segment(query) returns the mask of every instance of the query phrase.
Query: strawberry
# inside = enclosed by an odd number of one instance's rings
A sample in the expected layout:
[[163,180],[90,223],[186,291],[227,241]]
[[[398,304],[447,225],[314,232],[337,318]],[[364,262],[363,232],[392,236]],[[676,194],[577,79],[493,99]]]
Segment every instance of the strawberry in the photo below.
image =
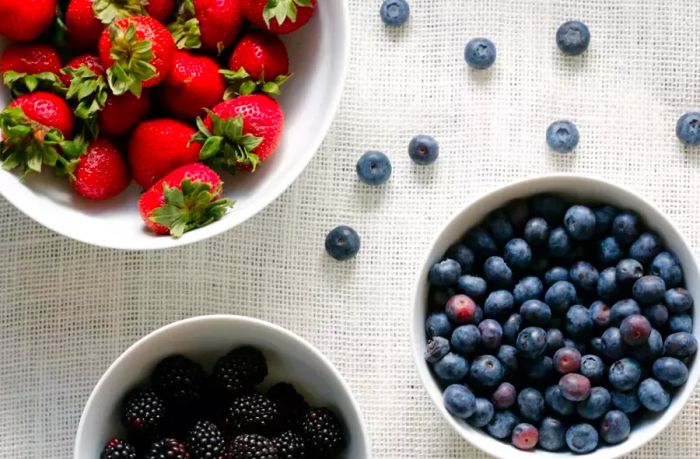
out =
[[69,44],[76,50],[85,50],[96,49],[100,37],[106,25],[97,18],[93,9],[93,0],[70,0],[67,6],[65,18]]
[[225,99],[230,99],[238,95],[246,95],[255,92],[261,92],[269,94],[280,94],[280,86],[288,79],[289,63],[287,52],[284,44],[277,36],[264,32],[251,32],[243,37],[236,46],[229,60],[229,69],[221,72],[232,85],[226,93]]
[[126,162],[117,148],[112,142],[106,139],[95,139],[89,145],[85,154],[80,157],[71,184],[78,194],[90,200],[104,200],[116,196],[128,186],[130,179]]
[[48,29],[55,16],[56,6],[56,0],[2,0],[0,3],[0,34],[13,41],[28,42],[36,40],[42,33]]
[[242,17],[239,5],[239,0],[183,0],[178,11],[177,20],[168,26],[179,48],[191,49],[200,48],[205,51],[221,53],[225,48],[230,46],[239,33],[242,23]]
[[115,96],[130,91],[138,97],[144,87],[151,87],[161,82],[171,70],[174,54],[176,48],[171,35],[163,25],[151,17],[145,16],[137,16],[118,20],[103,31],[99,44],[99,53],[101,61],[107,69],[107,81]]
[[143,16],[147,15],[160,22],[166,21],[171,15],[175,8],[175,0],[95,0],[92,8],[97,19],[106,25],[120,19],[137,16]]
[[56,89],[60,91],[62,86],[60,69],[61,65],[59,56],[56,50],[51,46],[42,44],[20,44],[11,45],[7,47],[0,58],[0,71],[3,77],[4,84],[9,87],[13,96],[18,96],[25,93],[32,92],[38,89],[49,90]]
[[84,66],[96,75],[104,77],[105,71],[98,56],[93,54],[83,54],[71,59],[61,72],[61,79],[65,86],[70,86],[71,80],[72,80],[71,76],[66,73],[68,69],[77,69]]
[[282,137],[284,115],[278,103],[273,99],[265,95],[253,94],[222,102],[211,110],[204,121],[197,119],[198,132],[192,137],[192,142],[201,142],[200,159],[213,167],[221,167],[232,173],[238,169],[254,171],[260,162],[265,162],[275,151]]
[[134,128],[134,126],[147,116],[151,107],[151,93],[147,90],[141,94],[141,97],[137,97],[130,93],[126,93],[119,96],[109,95],[102,110],[98,115],[99,127],[101,133],[111,136],[120,136],[126,134]]
[[309,21],[315,12],[316,4],[316,0],[241,0],[243,14],[247,20],[255,26],[261,29],[265,29],[275,34],[285,34],[293,32],[299,29]]
[[75,103],[74,114],[78,119],[82,120],[86,129],[93,137],[97,137],[98,131],[97,115],[103,108],[109,96],[110,96],[104,76],[105,72],[101,62],[97,56],[87,54],[76,57],[61,70],[63,82],[67,84],[68,88],[66,99]]
[[84,149],[84,144],[78,136],[72,142],[65,139],[71,137],[74,129],[74,119],[69,106],[62,98],[52,93],[38,91],[17,98],[4,110],[0,113],[0,129],[3,139],[0,145],[0,158],[3,162],[3,169],[10,170],[22,165],[26,174],[33,171],[40,172],[43,164],[57,167],[57,172],[71,175]]
[[176,238],[193,229],[205,226],[221,218],[234,203],[230,200],[220,198],[222,187],[222,182],[219,176],[211,169],[200,163],[192,163],[178,168],[157,182],[148,190],[141,195],[138,206],[141,215],[147,227],[155,233],[160,235],[169,234]]
[[175,0],[148,0],[148,1],[145,7],[147,14],[162,23],[165,23],[170,17],[175,10]]
[[146,121],[140,124],[134,131],[129,142],[128,153],[132,174],[136,182],[144,188],[148,188],[159,179],[178,167],[198,161],[201,145],[190,141],[196,131],[188,125],[174,119],[160,118]]
[[160,87],[160,99],[163,106],[175,116],[192,120],[202,113],[203,108],[211,108],[222,100],[225,89],[225,84],[218,63],[213,59],[206,56],[194,55],[186,51],[178,50],[175,55],[173,68]]

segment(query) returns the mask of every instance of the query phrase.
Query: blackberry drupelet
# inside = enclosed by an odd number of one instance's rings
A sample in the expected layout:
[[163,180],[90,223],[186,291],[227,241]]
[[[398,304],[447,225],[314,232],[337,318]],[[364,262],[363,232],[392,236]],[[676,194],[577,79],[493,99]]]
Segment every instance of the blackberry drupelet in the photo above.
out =
[[310,408],[308,404],[302,395],[298,393],[293,385],[286,383],[278,383],[271,387],[268,392],[268,397],[277,404],[279,415],[279,419],[281,427],[286,428],[297,428],[301,423],[306,413]]
[[309,453],[320,455],[330,455],[338,453],[342,448],[344,444],[344,439],[340,422],[334,413],[326,408],[314,408],[307,413],[302,424],[302,433],[306,440]]
[[277,426],[279,418],[277,404],[264,395],[256,393],[241,396],[232,401],[227,410],[225,417],[225,425],[229,428],[231,433],[261,433],[269,431]]
[[217,361],[214,368],[212,377],[216,384],[228,394],[237,394],[262,382],[267,375],[268,371],[264,355],[258,350],[252,347],[244,346],[233,350]]
[[144,457],[144,459],[192,459],[186,448],[185,444],[175,439],[170,438],[166,438],[157,441],[151,445]]
[[240,459],[278,459],[278,453],[276,448],[272,441],[262,435],[254,434],[244,434],[238,436],[231,442],[230,451],[233,458]]
[[107,443],[100,456],[100,459],[136,459],[137,455],[135,447],[128,443],[118,438],[114,438]]
[[199,364],[181,355],[173,355],[164,359],[157,365],[152,374],[151,378],[154,390],[166,400],[178,404],[193,404],[201,400],[202,388],[205,378],[205,372]]
[[279,459],[305,459],[307,456],[305,442],[303,438],[298,434],[290,430],[284,432],[272,439],[273,444],[276,446]]
[[225,439],[221,431],[214,423],[204,420],[199,420],[192,428],[187,435],[186,442],[187,447],[191,455],[191,459],[227,459],[228,457],[226,450]]
[[123,407],[122,418],[122,422],[126,428],[130,430],[133,434],[143,437],[147,437],[157,433],[163,424],[165,416],[165,405],[162,399],[153,391],[149,389],[143,389],[132,393],[127,397]]

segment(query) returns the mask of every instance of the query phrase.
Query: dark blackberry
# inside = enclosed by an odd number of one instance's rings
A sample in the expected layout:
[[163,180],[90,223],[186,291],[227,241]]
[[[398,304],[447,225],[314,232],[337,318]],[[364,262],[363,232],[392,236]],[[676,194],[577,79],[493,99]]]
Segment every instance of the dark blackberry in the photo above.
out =
[[228,408],[225,418],[225,423],[233,433],[261,433],[268,432],[277,426],[278,418],[278,411],[276,403],[265,396],[261,394],[255,393],[241,396],[232,401]]
[[191,455],[191,459],[227,459],[225,440],[223,435],[219,428],[211,421],[201,420],[196,422],[187,435],[186,441],[186,445]]
[[276,446],[279,459],[304,459],[307,457],[304,439],[298,434],[292,431],[286,431],[272,439],[273,444]]
[[265,437],[257,434],[244,434],[236,437],[231,443],[230,451],[233,458],[240,459],[278,459],[277,449],[271,441]]
[[276,403],[278,407],[280,421],[280,425],[284,428],[297,429],[306,414],[310,408],[303,396],[297,392],[293,385],[286,383],[278,383],[270,388],[268,392],[268,397]]
[[175,439],[167,438],[158,441],[152,444],[145,455],[143,459],[192,459],[184,444]]
[[241,347],[233,350],[223,357],[218,360],[215,364],[212,377],[216,384],[226,393],[235,395],[253,387],[262,382],[267,375],[268,371],[265,358],[259,350],[251,347]]
[[201,394],[205,377],[204,371],[199,364],[181,355],[173,355],[162,360],[155,368],[152,374],[151,379],[154,390],[166,400],[179,405],[190,405],[198,402],[201,398]]
[[122,413],[122,423],[133,433],[139,436],[144,437],[150,436],[158,432],[163,423],[165,416],[165,405],[162,399],[153,391],[149,389],[143,389],[132,393],[126,398]]
[[118,438],[114,438],[107,443],[100,456],[100,459],[136,459],[137,455],[135,447],[128,443]]
[[305,438],[309,453],[327,456],[337,454],[344,446],[344,440],[340,422],[334,413],[326,408],[314,408],[307,413],[302,424],[302,433]]

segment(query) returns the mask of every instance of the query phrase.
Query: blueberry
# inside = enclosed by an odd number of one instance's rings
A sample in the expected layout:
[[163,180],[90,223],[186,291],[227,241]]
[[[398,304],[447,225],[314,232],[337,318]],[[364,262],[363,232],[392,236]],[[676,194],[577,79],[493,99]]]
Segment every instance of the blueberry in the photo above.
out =
[[581,374],[573,373],[568,373],[561,377],[558,384],[561,391],[561,395],[566,399],[573,402],[578,402],[584,400],[589,397],[591,386],[590,380]]
[[669,394],[658,381],[652,378],[648,378],[641,382],[637,391],[640,402],[644,407],[653,412],[660,412],[665,410],[670,404],[670,396]]
[[613,410],[606,413],[600,424],[599,432],[604,441],[609,444],[617,444],[622,442],[629,437],[631,429],[630,421],[626,414],[621,411]]
[[563,423],[555,418],[547,417],[543,419],[543,420],[540,426],[539,433],[539,445],[544,449],[548,451],[557,451],[563,448],[565,444],[565,433],[566,431]]
[[486,319],[479,324],[478,328],[481,333],[481,341],[483,348],[490,350],[496,350],[500,347],[503,335],[503,331],[500,323],[492,319]]
[[497,385],[502,381],[505,374],[505,369],[499,360],[495,357],[491,355],[482,355],[473,360],[469,373],[470,379],[473,382],[485,387],[492,387]]
[[597,431],[590,425],[585,423],[573,425],[568,429],[565,436],[567,445],[571,451],[580,454],[588,453],[594,451],[598,446],[599,439]]
[[530,421],[537,422],[541,420],[544,415],[545,409],[545,402],[543,396],[538,390],[531,388],[525,388],[518,393],[517,398],[517,405],[522,418]]
[[599,356],[592,354],[588,354],[581,357],[580,368],[580,373],[588,378],[593,383],[601,382],[604,378],[605,374],[605,365]]
[[622,259],[616,266],[616,282],[620,285],[632,285],[643,276],[644,272],[642,265],[637,261],[629,258],[627,259]]
[[481,344],[481,334],[476,325],[471,324],[459,326],[455,329],[450,339],[450,343],[453,350],[461,354],[470,354],[476,352],[479,348]]
[[630,257],[637,260],[644,265],[646,265],[652,261],[655,256],[659,253],[662,247],[661,242],[656,234],[650,232],[646,232],[641,234],[637,240],[630,246],[629,253]]
[[512,239],[505,245],[504,252],[504,259],[508,266],[512,266],[516,269],[523,270],[529,266],[532,259],[532,252],[530,247],[526,241],[522,239],[516,238],[517,239]]
[[541,355],[533,359],[529,359],[525,361],[525,375],[528,380],[544,381],[550,378],[554,373],[553,359],[550,357],[545,355]]
[[465,418],[469,417],[474,413],[476,408],[475,397],[469,389],[463,385],[458,384],[454,384],[447,387],[443,393],[443,401],[446,408],[454,417]]
[[335,228],[328,233],[325,240],[325,247],[328,254],[335,259],[339,261],[344,261],[353,258],[358,252],[360,248],[360,238],[356,231],[348,226],[341,225]]
[[545,391],[545,400],[546,404],[550,409],[563,416],[569,416],[575,412],[575,403],[563,397],[561,389],[558,384],[548,387]]
[[615,326],[619,326],[624,318],[634,314],[640,314],[641,312],[640,308],[636,301],[632,299],[626,299],[616,302],[612,307],[610,313],[610,321],[611,325]]
[[501,210],[497,210],[490,214],[487,219],[487,225],[492,236],[497,242],[504,243],[512,238],[514,234],[514,230],[512,224],[506,214]]
[[595,353],[604,355],[604,346],[603,341],[601,337],[595,337],[591,339],[589,344],[593,352]]
[[605,269],[600,273],[597,286],[596,291],[601,298],[606,301],[610,301],[615,299],[619,295],[619,291],[616,279],[616,270],[613,266]]
[[564,347],[568,347],[573,348],[577,350],[583,355],[586,351],[586,344],[581,341],[575,341],[567,337],[564,341]]
[[696,338],[691,333],[683,332],[678,332],[667,336],[664,343],[664,354],[671,357],[682,358],[689,357],[695,354],[698,346]]
[[598,283],[599,274],[596,268],[586,261],[579,261],[574,263],[570,269],[569,274],[572,284],[578,289],[586,291],[595,291]]
[[577,293],[575,287],[570,282],[564,281],[558,281],[549,288],[545,294],[545,301],[552,309],[555,314],[561,314],[568,310],[569,307],[576,301]]
[[521,279],[516,285],[513,290],[513,297],[516,304],[522,304],[529,300],[539,300],[543,295],[543,286],[541,280],[534,276],[528,276]]
[[655,361],[652,367],[653,374],[657,380],[675,387],[681,386],[687,381],[689,373],[687,366],[681,361],[675,358],[669,357],[662,357]]
[[552,354],[564,346],[564,340],[562,332],[558,329],[554,328],[547,329],[546,344],[546,352]]
[[551,225],[562,222],[565,213],[569,206],[566,202],[556,195],[548,194],[545,193],[534,196],[531,200],[531,205],[534,215],[543,218]]
[[692,333],[693,327],[693,321],[690,315],[686,314],[681,314],[677,315],[672,315],[668,321],[669,327],[669,332],[672,333],[683,332]]
[[545,303],[535,299],[524,302],[520,308],[520,316],[528,323],[539,326],[544,326],[548,324],[551,318],[551,311],[549,306]]
[[659,357],[663,354],[663,339],[660,333],[656,330],[652,329],[647,341],[641,345],[635,346],[632,350],[632,356],[637,360],[645,362],[652,361]]
[[700,145],[700,112],[687,112],[678,119],[676,126],[676,134],[680,141],[689,146],[696,146]]
[[681,265],[675,256],[669,252],[661,252],[653,260],[650,267],[650,273],[661,277],[664,281],[667,288],[672,288],[677,286],[683,281],[683,273]]
[[468,273],[473,269],[475,260],[475,255],[473,251],[464,244],[455,244],[449,248],[447,253],[447,257],[456,261],[460,264],[462,273]]
[[559,281],[568,281],[568,270],[560,266],[556,266],[551,268],[545,273],[544,280],[544,284],[548,287]]
[[664,301],[671,313],[681,313],[689,311],[693,306],[693,299],[690,293],[686,289],[678,287],[667,290],[664,295]]
[[567,120],[559,120],[550,124],[546,132],[546,141],[550,148],[555,151],[561,153],[566,153],[570,152],[578,145],[580,136],[577,127],[571,122]]
[[583,418],[589,420],[594,420],[599,418],[605,414],[609,410],[611,402],[611,396],[609,391],[603,387],[592,387],[589,397],[585,400],[577,403],[577,413]]
[[517,350],[514,346],[504,344],[498,349],[497,357],[502,364],[505,369],[507,375],[513,375],[518,369],[518,365]]
[[494,255],[498,252],[498,249],[495,240],[487,232],[482,229],[474,229],[468,233],[465,239],[465,244],[474,251],[477,256],[484,258]]
[[520,199],[509,202],[505,207],[505,210],[515,228],[521,230],[525,225],[530,216],[530,211],[528,203],[524,199]]
[[495,61],[497,52],[494,43],[489,39],[480,37],[470,40],[465,47],[465,59],[469,66],[475,69],[483,70],[490,67]]
[[625,318],[620,325],[620,333],[624,342],[628,345],[633,346],[638,346],[644,344],[648,340],[652,330],[651,325],[646,317],[640,314],[634,314]]
[[410,12],[409,5],[406,0],[384,0],[380,9],[380,15],[383,22],[387,25],[397,27],[403,25],[408,19]]
[[432,265],[429,271],[428,278],[430,284],[439,287],[448,287],[456,284],[461,274],[461,265],[456,261],[448,258],[440,262],[437,262]]
[[641,304],[646,305],[657,303],[663,299],[666,290],[664,281],[659,276],[647,275],[640,278],[633,284],[632,293],[635,300]]
[[518,334],[521,328],[522,320],[521,316],[517,312],[509,316],[507,320],[503,322],[503,326],[504,337],[505,341],[511,344],[515,344]]
[[609,306],[605,303],[601,301],[594,301],[589,307],[589,311],[594,325],[602,329],[607,328],[610,323],[610,310]]
[[569,251],[571,247],[569,237],[564,228],[560,227],[557,227],[551,230],[548,241],[548,252],[550,256],[557,258],[564,257]]
[[621,411],[627,414],[631,414],[636,412],[640,408],[641,404],[637,396],[636,391],[622,392],[613,391],[611,395],[612,406]]
[[484,304],[484,313],[487,318],[494,318],[498,319],[507,316],[512,310],[514,306],[514,301],[513,296],[508,290],[496,290],[489,294]]
[[589,29],[584,23],[575,20],[563,23],[558,29],[556,33],[556,41],[557,45],[561,51],[568,55],[580,55],[587,49],[591,38]]
[[567,210],[564,219],[564,224],[567,231],[571,237],[577,240],[587,240],[592,238],[595,233],[595,216],[592,210],[588,207],[580,205],[574,205]]
[[601,206],[593,209],[594,214],[596,219],[596,228],[595,232],[599,235],[609,232],[613,221],[617,214],[618,210],[611,206]]
[[469,366],[465,358],[457,354],[450,352],[433,365],[433,369],[438,378],[444,382],[454,382],[459,381],[465,378],[469,371]]
[[579,370],[581,362],[581,354],[576,348],[564,347],[556,351],[553,357],[553,361],[554,367],[559,373],[564,374],[575,372]]
[[426,361],[430,363],[434,363],[438,361],[447,354],[450,350],[450,346],[449,341],[445,338],[441,336],[435,336],[428,341],[424,355]]
[[516,425],[512,432],[511,443],[519,449],[528,451],[535,448],[539,440],[539,432],[537,428],[530,424],[526,423],[523,423]]
[[624,249],[614,237],[610,236],[601,240],[598,245],[598,259],[601,264],[607,266],[617,264],[624,256]]
[[582,337],[590,333],[593,327],[593,320],[589,309],[581,305],[575,305],[570,307],[566,314],[566,330],[569,335],[575,337]]
[[467,419],[467,422],[474,427],[479,428],[483,428],[491,421],[494,416],[495,412],[494,407],[491,402],[483,398],[476,398],[475,403],[475,411],[473,415]]
[[447,303],[445,308],[445,312],[450,320],[454,323],[463,324],[474,322],[477,308],[477,306],[471,298],[461,293],[450,298]]
[[546,333],[542,328],[536,327],[527,327],[518,334],[516,341],[516,348],[523,357],[532,359],[542,354],[546,347]]
[[515,403],[517,396],[517,392],[514,386],[511,383],[505,382],[500,384],[492,394],[491,396],[491,400],[494,406],[499,409],[506,409],[511,407]]
[[426,135],[417,135],[409,142],[408,151],[409,156],[414,163],[420,165],[425,166],[433,164],[437,160],[439,153],[439,146],[437,142],[433,137]]
[[468,275],[464,275],[459,278],[457,284],[458,289],[464,293],[468,296],[475,299],[480,298],[484,296],[487,290],[487,285],[486,281],[482,278],[477,276]]
[[496,256],[490,256],[484,263],[483,270],[486,281],[498,288],[505,288],[511,285],[513,274],[510,268],[503,258]]
[[452,326],[446,314],[442,313],[434,313],[429,315],[425,324],[426,334],[428,338],[439,336],[447,338],[452,331]]
[[536,217],[529,220],[526,224],[524,230],[524,238],[531,246],[540,247],[545,245],[549,236],[549,226],[544,218]]
[[497,411],[491,421],[486,427],[487,433],[493,437],[499,439],[503,439],[510,436],[514,428],[519,422],[518,417],[510,411]]
[[623,358],[613,363],[608,370],[608,379],[613,388],[619,391],[628,391],[635,387],[641,376],[641,366],[637,360],[630,358]]
[[634,212],[628,211],[624,211],[617,215],[613,221],[612,226],[612,232],[614,237],[621,243],[626,245],[631,244],[639,237],[641,224],[638,216]]
[[389,159],[384,153],[377,151],[368,151],[361,156],[357,162],[356,169],[358,176],[363,183],[370,185],[380,185],[386,183],[389,179],[391,175],[392,169],[391,163]]

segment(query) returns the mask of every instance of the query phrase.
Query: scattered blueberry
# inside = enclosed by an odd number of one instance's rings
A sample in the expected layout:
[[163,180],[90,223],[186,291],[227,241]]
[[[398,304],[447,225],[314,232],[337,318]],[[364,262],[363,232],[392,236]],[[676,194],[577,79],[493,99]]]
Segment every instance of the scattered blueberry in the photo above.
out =
[[546,347],[546,333],[542,328],[536,327],[527,327],[518,334],[516,341],[516,347],[520,353],[522,355],[527,358],[534,358],[542,354]]
[[534,422],[540,421],[544,415],[545,411],[545,402],[543,396],[538,390],[529,387],[520,391],[517,396],[517,405],[522,418]]
[[601,422],[599,430],[600,431],[600,435],[607,444],[619,444],[628,438],[631,431],[631,427],[629,419],[624,412],[617,410],[612,410],[605,414],[605,415]]
[[431,285],[439,287],[447,287],[456,284],[461,274],[461,265],[456,261],[448,258],[440,262],[437,262],[432,265],[429,271],[428,279]]
[[690,315],[687,314],[671,315],[668,322],[670,333],[685,332],[692,333],[693,327],[693,320]]
[[689,373],[687,366],[681,361],[675,358],[669,357],[663,357],[656,360],[651,368],[656,379],[673,387],[678,387],[682,385],[687,381]]
[[409,156],[413,162],[419,165],[425,166],[433,164],[437,160],[439,153],[439,146],[437,142],[433,137],[426,135],[416,135],[410,142],[408,148]]
[[683,313],[689,311],[693,306],[693,299],[687,289],[678,287],[666,291],[663,297],[665,303],[671,313]]
[[567,153],[572,151],[578,145],[580,136],[577,127],[571,122],[567,120],[558,120],[549,125],[546,132],[546,137],[547,143],[552,150],[561,153]]
[[488,295],[484,304],[484,313],[487,318],[502,318],[507,316],[513,310],[514,304],[514,299],[512,294],[507,290],[495,290]]
[[442,313],[432,313],[426,320],[425,329],[426,327],[426,334],[429,339],[437,336],[448,338],[452,332],[452,326],[446,314]]
[[467,422],[474,427],[478,428],[482,428],[489,424],[489,422],[493,419],[495,412],[494,407],[491,402],[483,398],[476,398],[475,403],[475,411],[473,415],[467,419]]
[[588,453],[594,451],[598,445],[599,439],[597,431],[589,424],[582,423],[571,426],[566,433],[566,442],[570,450],[579,454]]
[[556,33],[556,39],[557,45],[562,52],[569,55],[580,55],[587,49],[591,38],[589,29],[585,24],[579,21],[567,21],[560,26]]
[[635,359],[629,358],[623,358],[613,363],[610,367],[608,373],[608,379],[613,388],[619,391],[626,391],[630,390],[636,386],[641,376],[641,366]]
[[429,340],[426,347],[425,356],[425,360],[430,363],[434,363],[438,361],[447,354],[450,350],[450,345],[449,341],[445,338],[441,336],[435,336]]
[[652,378],[648,378],[640,383],[638,390],[638,397],[642,405],[649,410],[653,412],[659,412],[665,410],[670,403],[670,396],[669,394],[658,381]]
[[654,259],[650,267],[650,274],[661,277],[664,281],[667,288],[672,288],[677,286],[683,281],[683,271],[680,264],[674,255],[669,252],[660,252]]
[[510,411],[497,411],[491,421],[486,427],[487,433],[493,437],[499,439],[503,439],[510,436],[514,428],[519,422],[518,417]]
[[553,228],[549,234],[548,245],[548,252],[551,257],[558,258],[564,257],[569,252],[571,245],[568,234],[564,228],[560,227]]
[[483,297],[486,293],[487,289],[487,285],[486,281],[482,278],[477,276],[468,275],[464,275],[459,278],[457,284],[458,288],[465,294],[470,297],[475,299]]
[[503,380],[505,373],[505,369],[499,360],[495,357],[491,355],[482,355],[473,360],[469,373],[470,379],[473,382],[485,387],[492,387],[497,385]]
[[447,382],[454,382],[462,380],[467,374],[469,370],[469,366],[465,358],[457,354],[450,352],[433,365],[433,370],[440,380]]
[[410,12],[409,5],[406,0],[384,0],[380,9],[380,15],[383,21],[387,25],[397,27],[403,25],[408,19]]
[[700,145],[700,113],[696,112],[687,112],[678,119],[676,126],[676,134],[680,141],[689,146],[696,146]]
[[617,264],[625,255],[624,249],[614,236],[610,236],[601,240],[598,245],[598,259],[600,263],[607,266]]
[[516,285],[513,290],[513,297],[516,304],[522,304],[529,300],[539,300],[544,294],[542,282],[538,277],[532,276],[528,276],[521,279]]
[[522,322],[522,317],[518,313],[514,313],[509,316],[503,324],[503,328],[504,336],[505,341],[511,344],[515,344],[516,340],[521,328]]
[[648,305],[657,303],[663,299],[666,289],[664,281],[659,276],[647,275],[640,278],[633,284],[632,291],[633,298],[639,303],[643,305]]
[[537,446],[539,439],[539,432],[537,428],[530,424],[526,423],[522,423],[517,425],[516,425],[512,432],[512,436],[511,440],[513,445],[519,449],[528,451],[533,449]]
[[536,217],[529,220],[526,224],[524,230],[524,238],[531,246],[540,247],[545,245],[549,236],[549,226],[544,218]]
[[597,383],[604,380],[606,367],[603,361],[598,355],[588,354],[581,357],[580,368],[579,372],[593,383]]
[[569,272],[569,274],[572,284],[578,289],[585,291],[594,291],[597,287],[599,275],[598,270],[591,264],[585,261],[578,261],[573,264]]
[[589,420],[595,420],[601,417],[609,410],[611,402],[611,397],[610,393],[606,388],[597,386],[591,389],[589,397],[585,400],[581,401],[577,403],[577,413],[583,418]]
[[667,336],[664,342],[664,355],[672,357],[681,358],[689,357],[695,354],[698,346],[696,338],[691,333],[683,332],[678,332]]
[[638,216],[634,212],[628,211],[624,211],[617,215],[613,221],[612,226],[612,232],[614,237],[622,244],[632,244],[639,236],[641,223]]
[[611,301],[618,297],[619,293],[616,277],[616,267],[609,267],[602,271],[599,276],[596,292],[604,301]]
[[610,313],[610,321],[611,325],[615,326],[619,326],[624,319],[629,316],[635,314],[640,314],[641,312],[640,308],[636,301],[632,299],[625,299],[617,302],[612,306]]
[[545,274],[544,278],[546,287],[549,287],[555,283],[559,281],[568,281],[569,277],[568,278],[569,274],[568,270],[560,266],[556,266],[549,269]]
[[657,235],[651,232],[646,232],[641,234],[637,240],[632,244],[629,250],[630,257],[637,260],[644,265],[646,265],[651,262],[656,255],[661,251],[661,243]]
[[610,310],[609,306],[605,303],[601,301],[595,301],[589,306],[589,310],[594,326],[603,329],[607,328],[610,324]]
[[566,445],[565,436],[566,430],[562,422],[552,417],[545,417],[540,425],[539,434],[539,445],[544,449],[548,451],[557,451],[562,449]]
[[558,384],[548,387],[545,391],[545,403],[550,409],[563,416],[568,416],[574,413],[576,408],[575,403],[563,397],[561,389]]
[[636,412],[640,408],[641,404],[637,396],[636,391],[623,392],[613,391],[611,395],[611,399],[613,407],[627,414],[631,414]]
[[532,299],[523,303],[520,308],[520,315],[527,323],[538,326],[545,326],[549,323],[552,314],[549,306],[545,303],[536,299]]
[[453,384],[446,388],[443,394],[443,399],[446,409],[453,415],[460,418],[466,418],[471,416],[476,410],[476,399],[472,392],[468,388],[463,385],[457,384]]
[[498,351],[497,356],[498,360],[502,363],[507,375],[511,375],[518,371],[518,366],[517,349],[510,345],[501,345]]
[[590,380],[581,374],[573,373],[569,373],[561,377],[558,385],[561,390],[561,395],[566,399],[573,402],[578,402],[584,400],[589,397],[591,386]]
[[516,269],[523,270],[527,268],[532,259],[532,252],[530,247],[526,241],[522,239],[516,238],[511,240],[505,245],[504,252],[504,259],[508,266],[511,266]]
[[356,169],[358,176],[362,182],[371,185],[380,185],[386,183],[389,179],[391,175],[392,169],[391,163],[389,159],[384,153],[377,151],[368,151],[361,156],[357,162]]
[[583,337],[590,333],[593,327],[593,320],[589,309],[581,305],[575,305],[570,307],[566,314],[566,330],[570,336],[577,337]]
[[511,285],[513,274],[510,268],[503,258],[496,256],[492,256],[485,261],[483,267],[484,275],[488,283],[490,283],[496,287],[501,288],[505,288]]
[[330,256],[339,261],[344,261],[353,258],[358,252],[360,248],[360,240],[359,236],[355,230],[348,226],[341,225],[330,231],[326,237],[325,242],[325,246],[326,250]]
[[564,374],[576,372],[579,370],[581,362],[581,354],[576,348],[564,347],[556,351],[553,357],[553,361],[554,367],[559,373]]
[[473,251],[464,244],[456,244],[448,249],[447,254],[447,258],[452,259],[456,261],[460,264],[462,272],[465,273],[470,272],[474,266],[475,259],[475,255]]
[[580,205],[574,205],[567,210],[564,219],[565,228],[571,237],[577,240],[587,240],[592,238],[595,233],[595,216],[592,210],[588,207]]
[[644,272],[642,265],[634,259],[629,258],[627,259],[622,259],[616,266],[616,282],[620,285],[632,285],[643,276]]
[[505,382],[499,385],[495,391],[491,394],[491,400],[494,406],[499,409],[506,409],[511,407],[515,403],[517,396],[517,392],[514,386],[511,383]]
[[557,314],[561,314],[568,310],[569,307],[575,303],[577,295],[576,289],[570,282],[564,281],[557,281],[545,292],[545,301],[552,309],[553,313]]
[[492,350],[496,350],[500,347],[503,335],[503,332],[501,324],[495,320],[491,319],[485,319],[479,324],[478,328],[481,333],[481,344],[484,349]]
[[647,342],[651,333],[652,329],[651,325],[647,318],[639,314],[634,314],[625,318],[620,325],[620,333],[624,342],[628,345],[633,346],[638,346]]
[[470,40],[465,47],[465,59],[469,66],[475,69],[481,70],[489,68],[495,61],[497,52],[494,43],[489,39],[480,37]]
[[453,323],[460,324],[464,324],[473,322],[476,314],[477,306],[471,298],[461,293],[450,298],[447,303],[445,309],[446,315]]
[[477,351],[481,344],[481,335],[479,329],[476,325],[470,324],[468,325],[463,325],[456,328],[452,334],[450,341],[452,349],[461,354],[471,354]]

